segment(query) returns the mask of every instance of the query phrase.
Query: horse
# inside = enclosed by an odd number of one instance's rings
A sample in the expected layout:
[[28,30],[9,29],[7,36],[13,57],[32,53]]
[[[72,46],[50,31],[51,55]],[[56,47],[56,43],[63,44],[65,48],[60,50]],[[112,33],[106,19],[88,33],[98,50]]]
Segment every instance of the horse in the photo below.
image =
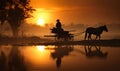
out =
[[108,32],[107,26],[105,24],[104,26],[96,27],[98,28],[89,27],[86,29],[85,34],[85,41],[88,36],[88,40],[91,39],[92,41],[91,35],[93,35],[91,34],[96,35],[95,41],[96,39],[97,41],[98,36],[100,41],[101,35],[103,32],[104,31]]

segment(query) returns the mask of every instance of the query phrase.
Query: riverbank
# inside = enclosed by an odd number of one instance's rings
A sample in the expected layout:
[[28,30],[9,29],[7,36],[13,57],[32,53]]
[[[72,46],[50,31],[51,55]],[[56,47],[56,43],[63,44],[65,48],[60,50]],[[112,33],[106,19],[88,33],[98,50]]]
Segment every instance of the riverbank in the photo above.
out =
[[23,37],[21,38],[0,38],[0,45],[10,45],[25,46],[40,45],[86,45],[101,46],[111,46],[120,47],[120,39],[116,39],[102,40],[98,41],[100,40],[89,40],[91,41],[86,40],[74,41],[56,41],[48,39],[41,38],[37,37]]

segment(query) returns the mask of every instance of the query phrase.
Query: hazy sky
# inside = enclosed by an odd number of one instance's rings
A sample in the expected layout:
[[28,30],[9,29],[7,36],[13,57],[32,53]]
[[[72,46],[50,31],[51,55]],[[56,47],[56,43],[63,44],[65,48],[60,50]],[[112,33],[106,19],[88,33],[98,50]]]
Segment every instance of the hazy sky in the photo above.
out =
[[[62,24],[66,24],[62,27],[66,30],[76,30],[77,32],[81,32],[85,30],[86,28],[87,27],[93,25],[91,26],[96,26],[96,24],[102,25],[100,24],[101,22],[103,26],[104,23],[110,24],[106,26],[108,26],[109,32],[107,33],[106,34],[110,35],[105,37],[107,37],[111,36],[117,38],[115,37],[120,37],[119,31],[120,21],[120,0],[31,0],[31,4],[36,10],[33,14],[34,18],[33,16],[30,20],[27,20],[31,23],[36,23],[33,25],[29,24],[25,24],[20,27],[21,31],[24,31],[26,35],[36,35],[41,36],[46,34],[50,34],[51,33],[50,28],[54,27],[56,23],[56,19],[59,18],[61,20]],[[35,25],[39,19],[43,18],[46,21],[44,22],[50,24],[45,27],[41,27],[37,25]],[[0,30],[1,33],[3,31],[1,30]],[[9,32],[5,32],[5,34],[7,33]],[[110,34],[112,33],[113,35]],[[71,24],[72,23],[74,24]],[[4,29],[5,31],[5,28]],[[81,37],[82,39],[82,36]]]
[[41,10],[45,10],[41,12],[45,12],[44,11],[49,13],[50,14],[48,18],[47,23],[54,23],[57,18],[60,18],[61,20],[64,24],[69,23],[76,23],[91,24],[95,24],[100,22],[107,23],[119,23],[120,21],[120,0],[31,0],[31,5],[32,3],[33,7]]

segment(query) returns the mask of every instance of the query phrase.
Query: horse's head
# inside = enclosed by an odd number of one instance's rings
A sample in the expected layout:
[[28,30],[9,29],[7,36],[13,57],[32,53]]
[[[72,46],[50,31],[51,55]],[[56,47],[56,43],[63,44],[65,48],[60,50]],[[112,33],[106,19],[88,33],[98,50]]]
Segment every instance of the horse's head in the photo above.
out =
[[108,29],[106,25],[104,25],[103,28],[104,31],[108,32]]
[[107,26],[105,24],[104,26],[101,26],[98,28],[104,31],[108,32]]

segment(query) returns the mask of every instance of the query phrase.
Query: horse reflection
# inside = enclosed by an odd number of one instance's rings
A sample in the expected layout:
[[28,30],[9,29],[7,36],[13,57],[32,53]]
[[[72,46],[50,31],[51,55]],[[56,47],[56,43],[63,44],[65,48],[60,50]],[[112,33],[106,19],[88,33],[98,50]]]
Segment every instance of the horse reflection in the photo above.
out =
[[3,24],[7,19],[7,12],[2,10],[0,12],[0,25],[4,25]]
[[[85,52],[87,57],[92,58],[92,57],[106,58],[108,54],[107,52],[104,52],[101,50],[101,47],[96,45],[97,44],[85,45],[84,49],[85,48]],[[95,46],[93,47],[93,46]],[[94,48],[94,47],[96,47]]]
[[5,71],[6,69],[6,57],[3,51],[1,51],[0,54],[0,71]]
[[8,57],[9,60],[8,61],[9,71],[26,71],[26,68],[24,64],[24,60],[23,57],[20,52],[18,48],[19,47],[14,46],[14,48],[13,46],[9,55],[9,59]]
[[73,46],[56,46],[55,51],[51,53],[51,57],[54,59],[56,59],[56,64],[57,68],[60,68],[62,60],[62,59],[64,56],[68,56],[71,51],[73,51]]

